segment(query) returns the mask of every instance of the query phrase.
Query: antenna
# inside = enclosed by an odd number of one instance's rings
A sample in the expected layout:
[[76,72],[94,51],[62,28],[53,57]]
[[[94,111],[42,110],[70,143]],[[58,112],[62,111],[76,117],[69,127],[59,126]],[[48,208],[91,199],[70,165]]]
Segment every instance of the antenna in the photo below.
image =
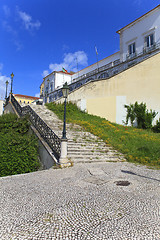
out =
[[79,74],[78,63],[78,58],[76,57],[77,68],[78,76],[79,78]]
[[[95,44],[95,49],[97,62],[97,70],[99,73],[99,69],[98,58],[98,51],[96,46]],[[98,76],[97,77],[98,79]]]

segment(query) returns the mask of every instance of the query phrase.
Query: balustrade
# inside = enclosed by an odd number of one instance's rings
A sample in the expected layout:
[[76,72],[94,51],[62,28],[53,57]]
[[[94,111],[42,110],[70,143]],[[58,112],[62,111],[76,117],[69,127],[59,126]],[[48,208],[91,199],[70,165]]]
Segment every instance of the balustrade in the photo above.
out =
[[[129,68],[134,65],[139,63],[150,56],[160,51],[160,44],[154,44],[154,46],[150,48],[146,49],[148,50],[144,52],[144,51],[138,54],[135,54],[133,58],[129,57],[126,57],[126,61],[122,62],[120,62],[120,59],[118,59],[113,62],[111,62],[101,67],[99,67],[98,71],[97,69],[90,72],[79,77],[75,79],[73,79],[73,82],[69,84],[70,93],[86,83],[99,79],[98,80],[106,78],[105,79],[112,77],[117,74]],[[53,98],[53,101],[58,100],[56,99],[61,98],[62,94],[61,93],[61,89],[56,89],[52,94]]]
[[53,152],[54,155],[58,160],[60,156],[61,146],[61,141],[60,139],[48,126],[35,112],[29,105],[22,107],[21,106],[17,101],[11,93],[11,101],[16,110],[20,117],[21,116],[28,115],[31,123],[36,129],[44,140],[45,140]]

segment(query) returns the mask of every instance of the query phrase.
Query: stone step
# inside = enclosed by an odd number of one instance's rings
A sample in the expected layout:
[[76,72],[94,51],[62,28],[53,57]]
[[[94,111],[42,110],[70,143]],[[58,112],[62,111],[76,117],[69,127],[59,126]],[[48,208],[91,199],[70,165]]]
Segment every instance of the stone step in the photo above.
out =
[[119,162],[124,161],[119,159],[120,158],[114,158],[110,157],[105,159],[103,158],[70,158],[70,160],[74,163],[85,163],[100,162]]
[[110,150],[109,149],[103,148],[104,149],[94,148],[87,148],[89,147],[85,148],[73,148],[69,146],[68,147],[68,151],[71,152],[77,152],[75,153],[83,151],[86,152],[93,152],[91,153],[97,152],[101,152],[106,153]]
[[[110,146],[109,146],[104,142],[96,136],[88,132],[84,131],[82,127],[74,124],[68,123],[66,125],[67,130],[68,148],[68,156],[71,161],[75,163],[99,162],[118,161],[124,161],[123,155],[118,153]],[[49,110],[44,106],[34,105],[35,106],[31,106],[35,111],[43,120],[55,133],[55,134],[61,138],[62,137],[63,123],[53,112]]]

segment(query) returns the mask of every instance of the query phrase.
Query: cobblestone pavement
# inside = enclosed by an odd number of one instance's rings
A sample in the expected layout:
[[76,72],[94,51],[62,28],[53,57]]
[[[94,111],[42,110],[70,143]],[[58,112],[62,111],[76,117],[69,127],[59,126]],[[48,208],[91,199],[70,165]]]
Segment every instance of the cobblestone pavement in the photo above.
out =
[[[137,166],[133,164],[125,162],[121,162],[113,163],[106,163],[78,164],[71,168],[63,169],[51,169],[27,174],[5,177],[0,178],[0,240],[8,240],[12,239],[27,240],[49,239],[64,240],[90,240],[102,240],[106,239],[113,240],[160,240],[160,171],[149,169],[143,166]],[[130,185],[126,186],[121,186],[117,185],[117,181],[129,181]]]

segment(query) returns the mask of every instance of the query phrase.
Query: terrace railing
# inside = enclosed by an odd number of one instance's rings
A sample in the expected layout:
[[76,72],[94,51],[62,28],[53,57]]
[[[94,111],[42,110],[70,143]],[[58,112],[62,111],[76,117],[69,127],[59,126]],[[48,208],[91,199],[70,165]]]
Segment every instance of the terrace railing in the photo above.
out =
[[[154,46],[143,50],[141,53],[130,56],[127,56],[126,61],[122,62],[120,62],[120,59],[118,59],[103,66],[77,78],[69,84],[68,83],[70,91],[71,92],[77,89],[83,85],[89,82],[97,80],[106,79],[107,79],[114,76],[115,75],[126,70],[134,65],[135,65],[141,62],[151,56],[160,51],[160,44],[158,43],[159,44],[154,44]],[[54,91],[49,93],[49,98],[50,102],[56,101],[58,99],[62,97],[62,91],[60,87],[59,89],[54,90]]]

